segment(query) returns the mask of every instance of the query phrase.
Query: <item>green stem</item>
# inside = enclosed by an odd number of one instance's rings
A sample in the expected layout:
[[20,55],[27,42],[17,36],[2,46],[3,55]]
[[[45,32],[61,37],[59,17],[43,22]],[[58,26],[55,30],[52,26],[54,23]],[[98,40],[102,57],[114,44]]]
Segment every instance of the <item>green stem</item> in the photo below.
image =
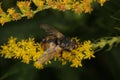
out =
[[116,45],[120,43],[120,36],[116,36],[118,37],[107,37],[101,38],[96,41],[93,43],[92,42],[92,47],[95,52],[97,52],[101,50],[107,45],[109,46],[107,50],[111,50],[114,45],[116,46]]

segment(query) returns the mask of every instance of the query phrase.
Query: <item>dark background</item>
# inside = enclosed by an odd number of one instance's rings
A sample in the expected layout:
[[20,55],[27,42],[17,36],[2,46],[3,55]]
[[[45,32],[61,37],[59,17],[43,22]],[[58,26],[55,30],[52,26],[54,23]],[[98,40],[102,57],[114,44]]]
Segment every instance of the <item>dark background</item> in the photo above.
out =
[[[0,26],[0,45],[1,45],[7,42],[8,38],[12,36],[16,37],[20,40],[23,39],[27,39],[30,37],[34,37],[36,41],[36,42],[40,42],[43,37],[44,37],[46,33],[42,30],[40,29],[40,25],[43,24],[47,24],[52,25],[64,34],[64,35],[69,36],[77,36],[80,40],[84,41],[85,40],[89,40],[94,41],[99,38],[109,36],[119,36],[120,34],[120,4],[119,6],[120,0],[109,0],[109,1],[105,3],[103,7],[102,6],[101,8],[99,4],[93,4],[93,6],[94,10],[89,14],[82,14],[78,15],[71,11],[66,11],[64,12],[50,9],[42,11],[38,13],[31,19],[22,18],[21,20],[7,23],[3,26]],[[7,59],[0,57],[0,80],[120,80],[120,45],[116,46],[118,47],[113,47],[110,51],[106,51],[106,48],[94,54],[97,57],[90,60],[83,61],[83,67],[77,68],[72,68],[68,65],[62,66],[60,62],[54,62],[43,69],[41,70],[35,69],[32,64],[25,64],[20,62],[19,60]],[[16,0],[0,0],[4,3],[2,5],[5,11],[7,8],[15,6]]]

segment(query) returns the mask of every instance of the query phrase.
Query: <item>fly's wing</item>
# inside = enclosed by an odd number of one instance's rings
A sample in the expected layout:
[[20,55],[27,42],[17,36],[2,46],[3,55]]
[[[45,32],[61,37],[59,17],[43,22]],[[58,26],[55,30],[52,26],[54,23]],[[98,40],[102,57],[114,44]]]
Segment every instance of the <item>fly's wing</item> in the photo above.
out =
[[58,46],[57,46],[53,48],[48,48],[40,57],[38,61],[40,64],[44,64],[45,62],[49,61],[55,57],[55,55],[56,57],[58,53],[59,54],[62,50],[62,48]]
[[40,26],[41,28],[45,30],[45,31],[51,35],[52,35],[58,38],[63,38],[65,36],[63,34],[54,28],[46,24],[44,24]]
[[56,54],[54,49],[47,49],[40,57],[38,61],[40,64],[43,64],[48,61],[54,58],[55,53]]

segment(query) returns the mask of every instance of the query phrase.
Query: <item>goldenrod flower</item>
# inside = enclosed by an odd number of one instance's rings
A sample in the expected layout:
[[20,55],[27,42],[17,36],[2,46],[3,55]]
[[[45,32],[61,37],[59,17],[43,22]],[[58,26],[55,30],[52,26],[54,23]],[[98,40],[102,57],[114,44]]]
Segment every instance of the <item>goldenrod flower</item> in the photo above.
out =
[[3,12],[4,12],[2,8],[1,7],[1,2],[0,4],[0,16],[2,16]]
[[46,4],[51,8],[53,8],[55,4],[55,1],[51,0],[46,0]]
[[76,68],[80,66],[81,68],[82,64],[82,60],[86,59],[90,59],[92,56],[93,58],[96,57],[92,54],[94,54],[94,51],[92,49],[91,42],[90,41],[86,41],[82,43],[77,43],[79,44],[78,48],[74,49],[70,52],[66,51],[63,52],[62,56],[62,60],[63,64],[66,64],[66,60],[67,61],[71,63],[71,67],[76,67]]
[[9,12],[7,13],[11,15],[15,13],[15,9],[14,8],[10,8],[6,11]]
[[23,13],[23,15],[27,16],[28,19],[32,17],[33,17],[34,13],[33,15],[33,11],[30,6],[31,2],[29,1],[19,1],[18,0],[17,5],[22,13]]
[[29,38],[28,40],[22,40],[17,42],[16,38],[11,37],[8,41],[8,43],[3,45],[4,46],[1,46],[2,49],[0,53],[2,56],[5,56],[5,58],[9,58],[22,59],[22,62],[27,63],[28,63],[32,60],[33,61],[37,61],[38,60],[40,56],[43,52],[40,46],[40,44],[35,43],[33,38]]
[[78,13],[78,14],[83,12],[84,10],[83,6],[78,2],[75,2],[72,6],[72,10],[76,12],[74,13]]
[[[34,14],[35,14],[40,11],[51,8],[52,9],[54,9],[62,11],[71,10],[78,14],[81,14],[82,12],[86,13],[90,13],[93,9],[91,6],[92,1],[93,2],[97,2],[100,3],[101,6],[103,6],[103,4],[107,1],[105,0],[32,0],[28,1],[17,1],[17,4],[16,4],[19,9],[21,12],[16,12],[15,8],[8,8],[7,12],[9,13],[4,12],[1,7],[1,2],[0,5],[0,24],[4,25],[3,24],[5,23],[13,20],[13,21],[21,19],[23,17],[27,17],[28,19],[34,16]],[[35,6],[38,7],[34,10],[32,10],[31,5],[31,3],[35,4]],[[7,16],[2,16],[5,14]]]
[[1,16],[0,21],[1,25],[3,26],[6,22],[4,18],[2,17]]
[[46,1],[42,0],[32,0],[34,4],[39,8],[37,9],[43,9],[44,5],[44,2]]
[[[8,58],[21,59],[21,61],[27,64],[29,64],[29,63],[31,60],[36,68],[40,68],[40,69],[44,67],[44,65],[49,64],[47,63],[51,63],[51,61],[47,59],[45,59],[49,57],[45,57],[47,53],[45,53],[41,45],[41,43],[36,43],[34,40],[34,38],[30,38],[26,40],[17,41],[17,39],[12,37],[8,40],[7,44],[3,44],[5,45],[1,46],[0,55],[3,57]],[[72,64],[69,66],[74,67],[81,67],[82,65],[82,60],[87,59],[91,59],[89,58],[94,57],[92,47],[90,41],[86,41],[82,43],[81,44],[77,38],[72,38],[75,39],[78,44],[79,44],[78,47],[79,48],[74,49],[71,51],[63,51],[63,53],[61,54],[55,54],[57,55],[52,58],[55,60],[56,60],[56,59],[63,62],[61,63],[63,64],[67,64],[65,63],[69,62]],[[48,54],[47,56],[49,56]],[[50,57],[52,57],[51,55]]]
[[10,8],[6,11],[9,13],[7,14],[11,16],[13,21],[15,20],[19,20],[21,17],[20,13],[17,13],[14,8]]
[[1,2],[0,5],[0,24],[3,25],[7,22],[11,21],[10,16],[5,13],[1,7]]
[[38,62],[34,62],[34,66],[39,69],[42,69],[43,67],[43,65]]
[[67,10],[67,6],[66,8],[67,4],[66,6],[63,2],[56,2],[56,9],[64,11]]
[[[5,58],[10,58],[19,59],[23,62],[27,64],[29,64],[30,61],[34,63],[33,64],[36,68],[40,69],[44,68],[44,65],[48,65],[47,64],[52,62],[49,60],[45,58],[47,58],[45,52],[42,47],[41,43],[36,43],[34,40],[34,38],[30,38],[25,40],[17,41],[17,38],[15,38],[11,37],[6,44],[2,45],[0,48],[0,55]],[[109,37],[103,38],[98,41],[95,43],[90,43],[92,42],[88,40],[88,41],[81,42],[76,38],[72,38],[78,43],[78,47],[70,51],[65,51],[65,50],[61,53],[63,54],[56,54],[56,56],[52,59],[56,61],[57,60],[61,61],[63,65],[68,64],[66,63],[71,63],[70,66],[72,67],[79,68],[77,67],[82,67],[82,61],[86,59],[90,59],[95,57],[94,54],[93,48],[95,51],[98,47],[98,49],[102,49],[105,45],[109,45],[111,48],[114,44],[115,43],[120,43],[120,38],[119,36],[117,37]],[[49,55],[49,54],[47,55],[48,57]],[[52,57],[51,55],[50,57]]]
[[103,5],[106,1],[107,0],[99,0],[99,2],[101,5],[102,7]]

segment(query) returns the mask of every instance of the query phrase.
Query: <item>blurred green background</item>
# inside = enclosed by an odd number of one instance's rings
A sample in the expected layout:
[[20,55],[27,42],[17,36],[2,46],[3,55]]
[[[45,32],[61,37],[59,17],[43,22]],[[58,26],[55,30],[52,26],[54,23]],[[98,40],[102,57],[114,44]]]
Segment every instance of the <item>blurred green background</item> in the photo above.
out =
[[[95,3],[93,6],[94,10],[89,14],[82,14],[78,15],[71,11],[65,11],[65,12],[49,9],[38,13],[31,19],[22,18],[21,20],[7,23],[3,26],[0,26],[0,45],[1,45],[7,42],[8,38],[11,36],[16,37],[20,40],[23,39],[27,39],[30,37],[34,37],[36,41],[36,42],[40,42],[43,37],[44,37],[46,33],[42,30],[40,29],[40,25],[43,24],[47,24],[52,25],[64,34],[64,35],[69,36],[77,36],[81,41],[88,40],[94,41],[99,38],[109,36],[119,36],[120,34],[120,4],[119,6],[120,0],[109,0],[109,1],[105,3],[103,7],[100,7],[100,5]],[[43,69],[41,70],[35,69],[32,64],[25,64],[20,62],[20,60],[6,59],[0,57],[0,80],[120,80],[120,45],[116,46],[118,47],[113,47],[111,51],[106,51],[106,47],[101,51],[95,53],[96,58],[94,58],[90,60],[83,61],[83,67],[79,68],[72,68],[68,65],[62,66],[60,62],[54,62]],[[14,7],[16,2],[16,0],[0,0],[3,4],[2,5],[5,11],[6,9],[10,7]]]

